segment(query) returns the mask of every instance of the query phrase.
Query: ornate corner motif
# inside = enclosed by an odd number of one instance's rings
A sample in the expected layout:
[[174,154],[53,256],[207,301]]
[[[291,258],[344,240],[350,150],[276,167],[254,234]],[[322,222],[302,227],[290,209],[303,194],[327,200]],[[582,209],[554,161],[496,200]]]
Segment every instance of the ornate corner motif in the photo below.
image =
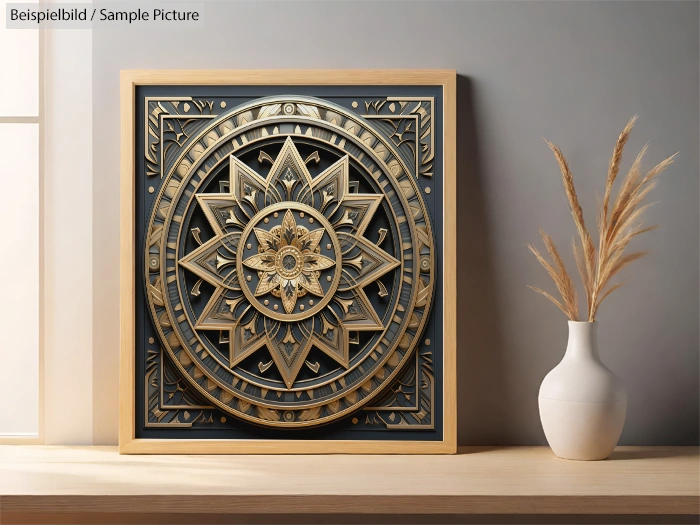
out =
[[145,114],[144,119],[145,127],[144,138],[145,136],[144,152],[147,176],[152,177],[160,174],[162,178],[166,168],[166,160],[173,160],[174,155],[168,155],[182,148],[189,139],[196,135],[198,131],[202,129],[206,121],[216,117],[212,101],[194,99],[190,97],[145,97]]
[[390,430],[404,430],[409,427],[413,429],[431,430],[435,428],[435,380],[432,354],[428,346],[424,346],[416,353],[414,366],[409,366],[390,388],[389,394],[376,405],[363,409],[366,413],[365,420],[366,425],[378,425]]
[[191,388],[177,375],[163,358],[163,349],[157,351],[149,349],[145,374],[145,386],[144,427],[149,428],[189,428],[193,426],[207,426],[213,422],[213,407],[201,403],[196,397],[192,395]]
[[416,179],[420,175],[432,178],[433,173],[434,151],[435,147],[434,140],[435,136],[434,127],[434,97],[387,97],[383,99],[377,99],[364,101],[366,111],[363,117],[377,121],[377,125],[392,141],[407,159],[411,159],[415,168]]

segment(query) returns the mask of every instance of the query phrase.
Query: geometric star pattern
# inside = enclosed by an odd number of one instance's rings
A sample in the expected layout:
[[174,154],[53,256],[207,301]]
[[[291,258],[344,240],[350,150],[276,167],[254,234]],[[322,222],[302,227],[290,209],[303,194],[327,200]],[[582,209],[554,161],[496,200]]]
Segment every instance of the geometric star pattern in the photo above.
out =
[[363,236],[384,195],[351,193],[349,157],[345,156],[312,178],[291,138],[287,139],[265,178],[234,156],[230,157],[229,192],[197,194],[196,198],[214,233],[210,239],[179,260],[179,264],[216,288],[197,321],[194,329],[229,331],[230,367],[266,346],[287,388],[291,388],[313,345],[347,369],[349,365],[349,331],[380,331],[385,328],[362,288],[399,266],[400,262]]

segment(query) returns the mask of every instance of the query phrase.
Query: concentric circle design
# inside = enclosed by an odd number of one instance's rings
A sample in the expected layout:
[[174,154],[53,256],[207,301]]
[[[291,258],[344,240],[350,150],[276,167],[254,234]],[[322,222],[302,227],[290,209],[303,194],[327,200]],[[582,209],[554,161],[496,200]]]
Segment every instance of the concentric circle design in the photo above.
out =
[[352,413],[381,395],[413,355],[430,312],[435,276],[433,237],[428,214],[416,176],[395,144],[373,128],[372,123],[326,101],[307,97],[270,97],[233,109],[201,129],[170,164],[153,206],[146,237],[145,283],[151,316],[162,346],[180,374],[204,400],[237,417],[270,427],[305,427],[324,424]]

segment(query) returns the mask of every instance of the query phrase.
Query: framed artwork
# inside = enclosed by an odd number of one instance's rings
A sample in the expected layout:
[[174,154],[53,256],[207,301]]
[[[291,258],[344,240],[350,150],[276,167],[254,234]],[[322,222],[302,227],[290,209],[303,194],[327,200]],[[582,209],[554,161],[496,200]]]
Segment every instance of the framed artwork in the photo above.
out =
[[121,78],[121,123],[122,129],[120,451],[124,453],[455,453],[456,445],[455,71],[419,70],[291,71],[123,71]]

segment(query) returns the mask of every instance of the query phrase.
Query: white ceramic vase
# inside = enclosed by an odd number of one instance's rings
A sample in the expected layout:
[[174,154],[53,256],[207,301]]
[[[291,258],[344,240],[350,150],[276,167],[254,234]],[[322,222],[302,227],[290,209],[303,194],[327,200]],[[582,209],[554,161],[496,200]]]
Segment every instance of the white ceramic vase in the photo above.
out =
[[624,426],[627,401],[625,390],[618,377],[603,364],[599,357],[597,342],[597,322],[569,322],[569,340],[564,358],[543,380],[539,393],[539,407],[541,422],[548,442],[554,453],[561,458],[579,460],[599,460],[607,458],[616,446]]

